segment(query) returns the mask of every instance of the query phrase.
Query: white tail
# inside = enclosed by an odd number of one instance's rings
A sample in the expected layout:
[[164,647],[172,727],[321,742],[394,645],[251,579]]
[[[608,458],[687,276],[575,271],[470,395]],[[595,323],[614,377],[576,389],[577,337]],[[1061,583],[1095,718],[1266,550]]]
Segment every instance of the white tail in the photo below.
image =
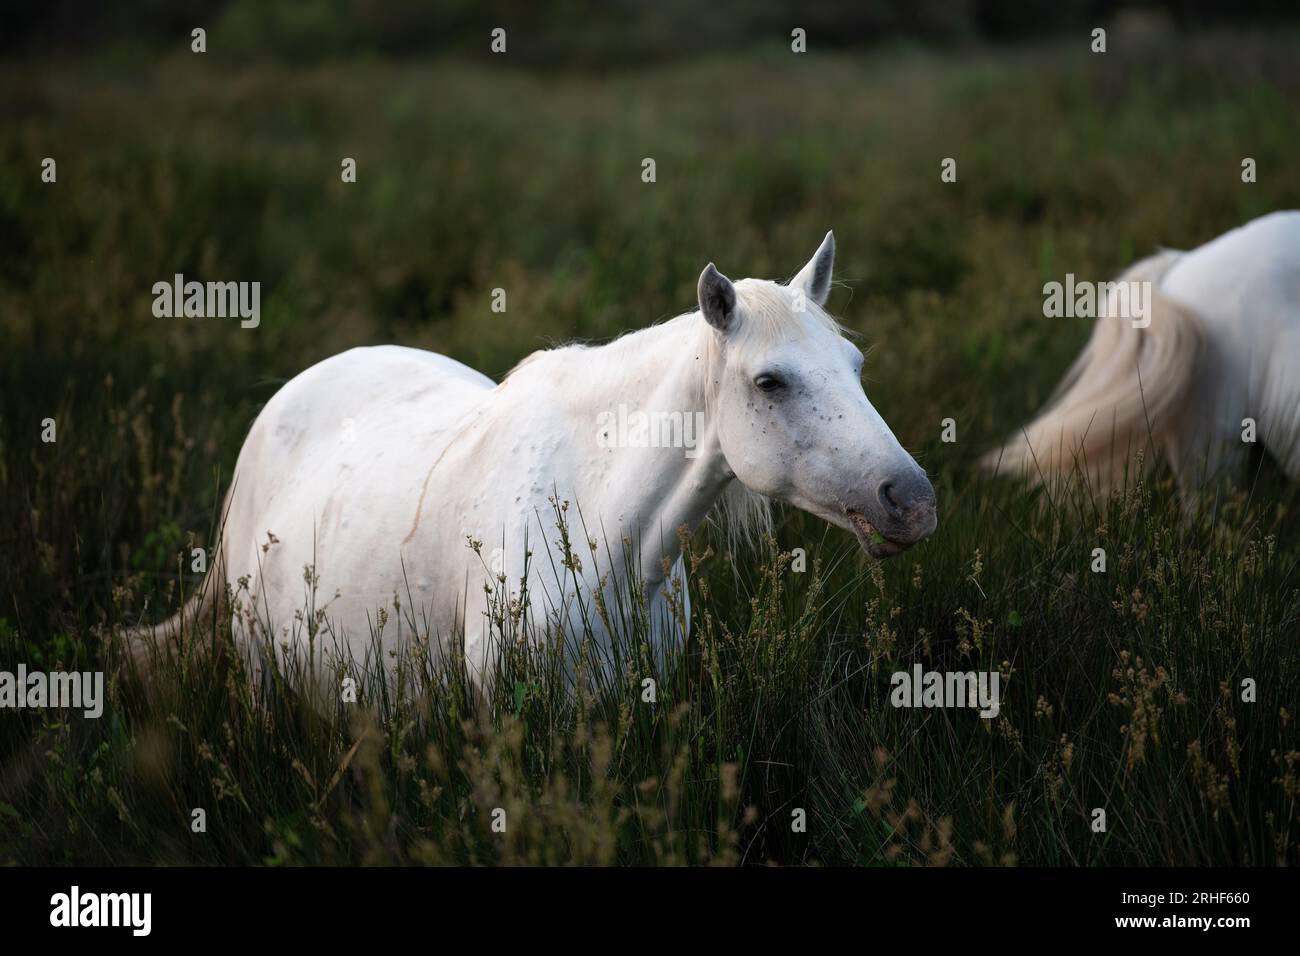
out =
[[1076,468],[1101,490],[1119,485],[1140,451],[1147,466],[1157,454],[1167,450],[1168,435],[1180,418],[1202,341],[1201,321],[1192,313],[1160,292],[1159,280],[1181,253],[1164,252],[1135,264],[1118,282],[1150,282],[1149,326],[1135,329],[1129,318],[1113,314],[1098,319],[1087,345],[1040,414],[1016,436],[982,458],[983,467],[1049,484],[1070,475]]
[[205,635],[212,639],[214,654],[222,649],[214,643],[222,638],[219,629],[226,602],[226,567],[224,551],[224,527],[234,489],[233,485],[223,502],[217,542],[210,565],[197,591],[191,594],[176,614],[162,622],[127,629],[124,634],[125,654],[121,664],[131,666],[140,677],[148,679],[161,654],[177,651],[188,636],[192,640]]

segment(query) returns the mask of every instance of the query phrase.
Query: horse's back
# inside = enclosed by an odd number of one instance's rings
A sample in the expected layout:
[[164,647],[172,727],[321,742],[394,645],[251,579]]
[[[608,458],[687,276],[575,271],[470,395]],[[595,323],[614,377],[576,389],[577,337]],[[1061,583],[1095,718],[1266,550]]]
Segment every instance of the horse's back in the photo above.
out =
[[[1212,334],[1242,333],[1257,340],[1284,333],[1300,324],[1300,211],[1280,211],[1255,219],[1181,256],[1160,282],[1164,292],[1194,309]],[[1257,342],[1266,349],[1271,347],[1265,342]]]
[[410,348],[380,346],[352,349],[317,363],[291,380],[272,397],[253,425],[241,457],[241,471],[246,464],[244,454],[254,450],[261,465],[281,469],[322,453],[345,457],[351,452],[362,456],[378,435],[396,429],[404,432],[438,430],[479,400],[495,385],[485,376],[445,356]]
[[367,589],[366,600],[390,587],[400,572],[399,547],[417,511],[429,468],[496,387],[489,378],[447,357],[411,348],[381,346],[350,350],[323,361],[299,374],[273,396],[256,420],[240,452],[225,531],[231,585],[244,575],[255,582],[281,622],[301,598],[303,566],[313,564],[332,593],[337,582]]
[[495,384],[484,375],[445,356],[421,350],[396,346],[358,347],[319,362],[296,376],[275,395],[262,414],[273,419],[276,437],[292,448],[301,440],[334,440],[340,428],[371,416],[389,416],[420,407],[451,411],[475,400]]

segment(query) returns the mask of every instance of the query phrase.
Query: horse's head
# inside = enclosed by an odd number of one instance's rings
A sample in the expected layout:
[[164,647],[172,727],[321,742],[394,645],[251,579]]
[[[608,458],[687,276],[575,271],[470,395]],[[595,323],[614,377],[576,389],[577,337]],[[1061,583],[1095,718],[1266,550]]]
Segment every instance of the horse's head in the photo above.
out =
[[814,257],[786,286],[749,278],[733,283],[710,263],[701,274],[698,287],[700,308],[718,343],[713,402],[719,441],[727,464],[740,482],[753,491],[789,503],[855,533],[862,548],[878,558],[900,553],[931,533],[936,525],[935,493],[924,472],[900,444],[865,395],[860,379],[864,357],[823,309],[831,284],[835,240],[829,232]]

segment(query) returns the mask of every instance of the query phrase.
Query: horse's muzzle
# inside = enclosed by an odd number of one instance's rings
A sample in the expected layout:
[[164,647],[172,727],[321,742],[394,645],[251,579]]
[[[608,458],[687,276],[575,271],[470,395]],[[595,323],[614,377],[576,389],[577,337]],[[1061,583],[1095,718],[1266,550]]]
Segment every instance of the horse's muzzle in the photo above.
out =
[[883,481],[877,488],[876,496],[880,511],[878,530],[886,537],[899,543],[913,544],[932,533],[937,525],[936,499],[933,486],[919,469],[915,472]]
[[887,478],[877,486],[873,501],[863,510],[848,508],[845,513],[863,548],[874,557],[889,557],[903,552],[933,532],[937,525],[936,502],[933,486],[918,468],[913,472]]

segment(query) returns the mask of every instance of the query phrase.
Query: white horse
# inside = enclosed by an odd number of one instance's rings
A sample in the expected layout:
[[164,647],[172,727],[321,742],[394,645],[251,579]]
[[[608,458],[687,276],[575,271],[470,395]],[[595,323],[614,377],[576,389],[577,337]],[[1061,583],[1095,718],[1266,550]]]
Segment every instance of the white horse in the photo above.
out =
[[[261,411],[244,443],[225,505],[217,560],[203,588],[170,622],[136,632],[135,640],[173,637],[201,622],[228,585],[242,606],[233,617],[236,645],[246,651],[259,630],[283,652],[302,650],[314,636],[362,661],[378,640],[387,665],[420,624],[445,644],[462,640],[468,673],[481,685],[496,649],[486,610],[490,593],[517,600],[526,588],[527,614],[579,627],[597,589],[611,592],[636,577],[649,605],[662,613],[671,576],[682,579],[680,528],[694,529],[721,504],[764,511],[768,498],[788,502],[856,535],[861,547],[875,557],[899,554],[932,532],[937,523],[932,485],[866,398],[860,380],[863,356],[823,308],[830,287],[835,242],[829,232],[813,258],[787,285],[748,278],[733,284],[710,263],[698,280],[698,310],[596,347],[572,345],[532,354],[499,383],[445,356],[395,345],[354,349],[316,364],[286,384]],[[574,503],[569,515],[582,564],[557,578],[549,549],[557,536],[553,498]],[[337,662],[326,655],[313,675],[324,686],[337,680]],[[602,572],[588,556],[588,537],[606,554]],[[606,637],[598,619],[585,618],[598,642]]]
[[[1251,447],[1263,446],[1291,479],[1300,479],[1300,212],[1284,211],[1261,217],[1189,252],[1165,251],[1137,263],[1107,289],[1091,339],[1040,415],[984,460],[985,466],[1048,483],[1071,474],[1076,466],[1102,489],[1119,484],[1141,450],[1146,464],[1159,455],[1167,460],[1185,496],[1191,497],[1203,481],[1243,481]],[[1149,283],[1149,312],[1139,319],[1119,300],[1129,282]]]

